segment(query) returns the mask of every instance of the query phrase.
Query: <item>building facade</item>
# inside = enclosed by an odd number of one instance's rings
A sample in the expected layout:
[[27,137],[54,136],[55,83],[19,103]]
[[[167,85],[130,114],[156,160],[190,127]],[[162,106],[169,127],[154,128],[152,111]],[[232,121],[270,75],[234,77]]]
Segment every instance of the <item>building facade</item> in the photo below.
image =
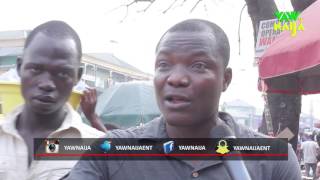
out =
[[253,106],[241,100],[237,100],[239,99],[232,101],[223,103],[221,107],[221,110],[228,113],[232,115],[236,122],[243,125],[251,128],[255,130],[257,130],[261,122],[262,118],[262,116],[256,114],[256,108]]
[[[143,72],[131,65],[119,59],[112,54],[108,53],[84,53],[82,57],[82,61],[81,65],[83,69],[83,73],[82,80],[88,85],[100,89],[104,89],[118,82],[125,82],[135,80],[152,80],[152,75]],[[18,56],[22,55],[23,51],[23,46],[27,36],[30,31],[21,30],[23,31],[8,31],[0,32],[0,74],[1,74],[16,66],[16,60]]]

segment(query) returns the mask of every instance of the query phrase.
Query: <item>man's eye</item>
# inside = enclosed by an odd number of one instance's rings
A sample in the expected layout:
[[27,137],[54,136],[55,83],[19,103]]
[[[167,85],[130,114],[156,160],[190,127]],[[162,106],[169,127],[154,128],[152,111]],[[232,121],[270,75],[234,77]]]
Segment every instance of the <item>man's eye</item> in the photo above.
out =
[[192,69],[200,71],[198,70],[201,70],[202,71],[206,69],[206,64],[201,62],[197,62],[199,63],[196,63],[192,65]]
[[30,71],[33,73],[39,73],[41,70],[39,68],[33,67],[29,69],[31,70]]
[[61,78],[66,78],[70,77],[69,73],[64,72],[60,72],[56,75]]
[[169,64],[165,62],[162,62],[158,63],[158,64],[157,68],[161,70],[165,70],[169,68]]

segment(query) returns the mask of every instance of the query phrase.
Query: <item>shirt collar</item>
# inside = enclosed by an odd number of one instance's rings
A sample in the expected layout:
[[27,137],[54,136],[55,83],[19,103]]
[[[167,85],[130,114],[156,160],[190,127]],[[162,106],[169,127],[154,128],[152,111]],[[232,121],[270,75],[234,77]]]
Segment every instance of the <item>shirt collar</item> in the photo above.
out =
[[[139,138],[140,141],[146,140],[150,140],[149,138],[155,139],[160,138],[169,138],[166,129],[165,121],[162,115],[161,117],[156,118],[152,121],[146,124],[144,130],[142,134]],[[222,128],[223,125],[224,127],[223,128],[231,128],[229,130],[234,132],[234,127],[232,126],[232,122],[227,122],[233,118],[229,115],[232,118],[230,119],[226,118],[219,113],[219,117],[217,121],[217,127],[212,128],[211,134],[211,138],[217,138],[216,133],[212,132],[214,131],[218,128]],[[191,161],[185,160],[181,160],[185,163],[194,168],[195,171],[197,171],[222,163],[222,160],[201,161],[200,164],[195,164]],[[175,158],[179,160],[181,158]],[[229,114],[222,114],[224,115],[228,115]],[[225,119],[220,119],[223,118]]]
[[66,111],[66,115],[64,120],[60,127],[49,135],[49,137],[54,137],[55,134],[62,131],[69,129],[74,129],[80,133],[80,136],[83,137],[83,134],[81,130],[82,128],[81,129],[82,124],[82,120],[79,114],[76,112],[75,111],[69,103],[66,103],[65,107],[64,105],[64,110]]
[[[67,103],[64,107],[64,111],[65,110],[67,114],[61,126],[56,130],[49,135],[49,137],[54,135],[55,134],[64,130],[70,129],[74,129],[79,132],[82,138],[84,136],[81,130],[83,128],[81,128],[83,124],[82,120],[79,114],[73,109],[71,105]],[[17,118],[22,112],[25,105],[21,105],[16,108],[4,118],[0,124],[0,130],[1,128],[3,132],[13,135],[13,136],[20,137],[20,136],[16,128],[16,124]]]
[[149,138],[169,138],[167,133],[166,130],[165,121],[162,115],[161,116],[156,118],[145,125],[143,132],[141,136],[142,139]]
[[[144,128],[143,132],[141,136],[142,139],[149,138],[169,138],[167,132],[166,133],[166,128],[165,121],[162,115],[160,117],[156,118],[152,121],[146,124]],[[220,133],[217,137],[217,135],[214,131],[218,129],[216,128],[225,128],[232,132],[235,136],[237,136],[236,125],[230,115],[226,113],[219,112],[217,122],[217,127],[214,127],[211,131],[211,138],[220,138],[225,136],[221,135],[220,137]]]
[[10,134],[18,138],[20,138],[20,136],[16,128],[16,122],[17,118],[22,111],[23,109],[23,105],[20,105],[12,111],[6,115],[0,124],[0,129],[1,127],[2,131],[8,134]]

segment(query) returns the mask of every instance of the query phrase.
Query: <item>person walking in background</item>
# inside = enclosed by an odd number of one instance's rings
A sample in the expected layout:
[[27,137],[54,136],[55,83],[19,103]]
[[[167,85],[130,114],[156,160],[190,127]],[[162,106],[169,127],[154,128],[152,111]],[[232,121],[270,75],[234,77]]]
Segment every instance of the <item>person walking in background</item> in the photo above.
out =
[[[307,135],[306,137],[306,141],[302,142],[301,149],[303,153],[303,157],[305,165],[306,172],[306,176],[313,177],[315,178],[317,161],[317,156],[319,153],[319,147],[318,143],[313,140],[313,135]],[[310,167],[312,170],[312,174],[310,175]]]
[[316,178],[314,179],[319,180],[320,180],[320,155],[317,155],[317,162],[318,160],[316,168],[316,175],[315,173]]

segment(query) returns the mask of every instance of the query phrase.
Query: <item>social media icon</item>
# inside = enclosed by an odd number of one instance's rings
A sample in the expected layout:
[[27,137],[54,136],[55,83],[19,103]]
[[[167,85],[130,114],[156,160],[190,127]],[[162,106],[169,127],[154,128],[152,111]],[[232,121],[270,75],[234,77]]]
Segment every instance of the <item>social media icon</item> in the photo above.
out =
[[167,154],[173,151],[174,149],[174,141],[167,141],[169,142],[165,142],[163,145],[164,153]]
[[45,149],[46,153],[59,153],[59,140],[45,140]]
[[227,148],[229,147],[226,140],[220,140],[218,143],[217,149],[216,152],[221,154],[225,154],[231,151]]
[[101,149],[105,152],[112,150],[111,149],[111,141],[107,141],[107,140],[103,142],[100,146]]

